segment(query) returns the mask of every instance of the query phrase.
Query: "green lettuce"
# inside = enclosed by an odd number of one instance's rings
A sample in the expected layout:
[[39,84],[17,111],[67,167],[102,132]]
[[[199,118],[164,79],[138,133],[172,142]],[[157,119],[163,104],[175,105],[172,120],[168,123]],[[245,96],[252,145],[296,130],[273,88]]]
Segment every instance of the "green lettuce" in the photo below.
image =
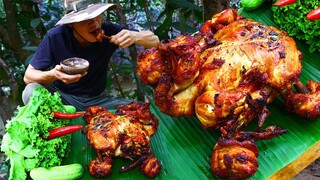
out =
[[38,86],[35,90],[27,105],[18,108],[18,113],[16,116],[9,120],[6,126],[6,133],[3,138],[1,146],[1,149],[6,155],[10,163],[9,178],[7,179],[22,180],[27,178],[27,172],[36,167],[49,167],[59,165],[61,164],[63,158],[68,155],[71,142],[71,136],[69,135],[47,141],[41,137],[48,137],[48,130],[67,125],[71,122],[67,120],[61,120],[53,118],[51,111],[67,112],[67,110],[63,104],[59,94],[57,93],[52,94],[44,88]]
[[[320,20],[310,21],[306,20],[306,15],[312,10],[320,6],[320,0],[298,0],[297,2],[287,6],[279,7],[273,6],[272,9],[273,13],[274,21],[282,30],[286,31],[288,35],[296,38],[300,40],[304,40],[306,43],[310,45],[309,52],[313,52],[317,50],[320,52]],[[274,3],[278,0],[273,0]]]

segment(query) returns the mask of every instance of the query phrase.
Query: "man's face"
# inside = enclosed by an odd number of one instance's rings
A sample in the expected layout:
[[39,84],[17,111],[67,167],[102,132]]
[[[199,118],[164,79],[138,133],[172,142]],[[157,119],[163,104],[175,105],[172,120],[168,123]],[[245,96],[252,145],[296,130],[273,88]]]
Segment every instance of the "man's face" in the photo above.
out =
[[98,28],[101,28],[102,19],[102,15],[100,15],[92,19],[87,20],[80,22],[74,23],[72,24],[73,28],[77,31],[74,33],[79,33],[81,37],[82,38],[87,41],[90,42],[95,42],[97,41],[96,36],[94,33]]

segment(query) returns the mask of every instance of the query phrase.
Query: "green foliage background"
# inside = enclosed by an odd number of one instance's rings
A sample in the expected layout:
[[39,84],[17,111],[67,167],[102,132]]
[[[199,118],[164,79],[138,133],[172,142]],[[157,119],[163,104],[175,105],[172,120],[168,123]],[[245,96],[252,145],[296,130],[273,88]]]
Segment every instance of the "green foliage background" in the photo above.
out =
[[[46,33],[63,15],[61,0],[14,0],[10,1],[0,1],[0,33],[5,32],[13,35],[14,32],[10,30],[12,24],[16,25],[18,29],[16,36],[17,42],[8,41],[0,36],[0,57],[4,62],[6,66],[0,66],[0,85],[11,86],[8,75],[6,71],[11,73],[15,82],[19,87],[18,92],[12,92],[10,93],[20,94],[24,87],[23,76],[26,67],[30,61],[39,44]],[[192,33],[198,30],[200,24],[203,20],[201,4],[196,1],[190,0],[169,0],[165,2],[158,0],[154,1],[140,0],[101,0],[104,2],[119,3],[122,7],[121,11],[108,11],[105,14],[105,19],[122,24],[131,28],[140,29],[149,29],[155,32],[161,40],[175,37],[179,34]],[[135,65],[134,61],[141,48],[133,49],[135,56],[131,50],[118,51],[113,60],[113,69],[108,73],[107,94],[115,90],[119,96],[123,96],[135,99],[142,93],[147,93],[151,90],[140,84],[135,71]],[[124,92],[121,86],[117,85],[114,81],[121,81],[123,77],[132,79],[140,88],[128,92]],[[15,18],[10,20],[6,16],[6,7],[3,3],[11,4],[13,7]],[[19,103],[22,103],[18,96]]]

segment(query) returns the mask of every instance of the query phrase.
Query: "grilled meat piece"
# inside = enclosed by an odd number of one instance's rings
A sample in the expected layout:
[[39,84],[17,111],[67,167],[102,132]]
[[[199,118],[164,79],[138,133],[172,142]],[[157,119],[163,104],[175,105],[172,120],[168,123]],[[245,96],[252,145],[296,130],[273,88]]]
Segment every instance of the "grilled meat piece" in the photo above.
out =
[[137,73],[138,71],[142,82],[147,85],[152,86],[156,86],[166,67],[166,64],[164,59],[161,54],[160,50],[156,47],[152,47],[154,48],[147,49],[139,54],[139,59],[137,59],[137,63],[139,64],[137,67]]
[[[88,164],[88,168],[92,176],[99,177],[105,177],[111,173],[112,162],[112,158],[117,157],[122,157],[136,162],[128,168],[123,167],[122,171],[129,170],[139,165],[142,165],[143,172],[148,176],[153,177],[159,173],[161,169],[161,164],[153,155],[150,146],[150,137],[155,134],[158,127],[158,119],[149,111],[149,103],[144,104],[142,103],[129,103],[131,104],[118,106],[115,114],[108,111],[102,107],[94,106],[87,108],[85,115],[83,117],[87,124],[83,132],[89,141],[90,145],[95,149],[98,155],[96,159],[92,161]],[[153,165],[146,165],[150,163]]]
[[[255,174],[258,169],[259,165],[257,159],[259,154],[258,149],[255,143],[256,140],[270,139],[274,137],[282,134],[286,132],[286,130],[275,126],[269,126],[264,129],[259,129],[259,131],[252,132],[250,131],[234,131],[234,129],[226,129],[222,130],[222,135],[219,139],[216,145],[214,146],[212,155],[210,161],[211,169],[214,174],[219,177],[231,179],[241,179],[248,178]],[[229,128],[228,126],[223,128]]]
[[104,38],[108,38],[109,40],[109,37],[105,35],[104,30],[100,28],[97,29],[92,33],[96,36],[97,42],[102,42]]
[[212,156],[210,160],[211,168],[213,173],[217,176],[222,178],[235,179],[248,178],[252,176],[257,170],[259,165],[257,160],[258,154],[258,150],[256,146],[254,141],[250,140],[243,141],[241,142],[234,139],[219,139],[218,143],[214,147]]
[[320,111],[320,82],[308,81],[307,84],[307,88],[303,87],[304,91],[301,91],[300,86],[299,84],[299,87],[295,86],[298,92],[296,93],[291,91],[287,91],[287,93],[283,93],[284,98],[285,96],[286,103],[286,107],[289,112],[294,112],[298,114],[298,115],[307,119],[314,120],[315,120],[319,117]]

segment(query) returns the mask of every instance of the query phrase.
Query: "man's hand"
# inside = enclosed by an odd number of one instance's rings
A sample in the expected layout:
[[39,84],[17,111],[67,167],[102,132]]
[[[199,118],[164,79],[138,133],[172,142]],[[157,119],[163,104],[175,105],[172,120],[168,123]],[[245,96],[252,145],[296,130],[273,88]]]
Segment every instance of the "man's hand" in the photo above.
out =
[[70,75],[63,72],[63,70],[61,66],[60,65],[56,65],[54,69],[52,69],[52,72],[56,78],[66,84],[75,83],[73,82],[78,82],[80,79],[81,78],[87,74],[87,71],[81,74]]
[[150,48],[155,46],[158,45],[159,41],[159,38],[153,32],[149,31],[132,31],[124,29],[117,34],[112,36],[111,35],[110,42],[115,44],[119,46],[119,48],[123,48],[122,49],[130,46],[133,44],[139,45],[144,47],[146,48]]
[[118,34],[111,36],[110,42],[115,44],[119,46],[119,48],[123,48],[121,49],[131,46],[134,42],[135,44],[136,39],[136,35],[135,32],[127,30],[123,30],[118,33]]

